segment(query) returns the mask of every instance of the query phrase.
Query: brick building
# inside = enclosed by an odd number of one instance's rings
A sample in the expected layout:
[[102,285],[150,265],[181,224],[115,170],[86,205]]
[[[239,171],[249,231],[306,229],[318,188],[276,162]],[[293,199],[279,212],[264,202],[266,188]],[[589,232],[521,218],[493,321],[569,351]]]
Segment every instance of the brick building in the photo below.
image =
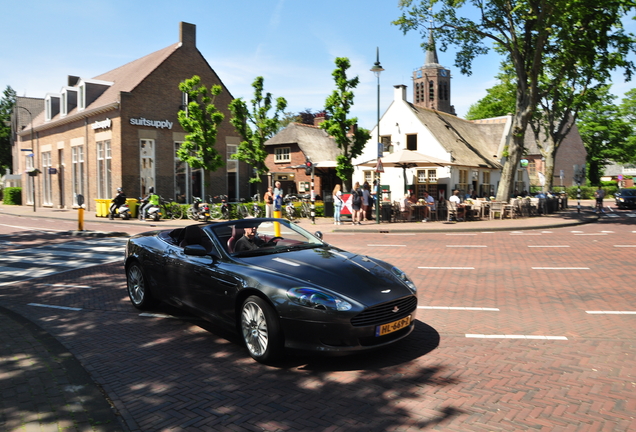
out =
[[[35,178],[35,206],[62,208],[77,207],[77,196],[83,195],[87,209],[94,209],[96,199],[112,198],[121,185],[128,197],[144,196],[152,185],[163,198],[189,203],[195,195],[206,199],[208,195],[228,194],[232,201],[249,194],[248,165],[228,158],[239,145],[239,137],[229,122],[230,114],[227,108],[233,97],[196,47],[196,25],[181,22],[179,26],[179,42],[91,79],[71,75],[59,93],[48,93],[44,99],[44,111],[33,118],[33,124],[18,130],[13,148],[14,172],[23,174],[23,205],[33,205],[33,195],[26,171],[36,168],[41,172]],[[218,133],[216,149],[228,157],[226,166],[214,172],[193,169],[176,158],[176,150],[185,139],[185,133],[178,123],[177,114],[187,101],[178,87],[179,83],[197,74],[205,86],[220,85],[223,90],[214,103],[225,116]]]

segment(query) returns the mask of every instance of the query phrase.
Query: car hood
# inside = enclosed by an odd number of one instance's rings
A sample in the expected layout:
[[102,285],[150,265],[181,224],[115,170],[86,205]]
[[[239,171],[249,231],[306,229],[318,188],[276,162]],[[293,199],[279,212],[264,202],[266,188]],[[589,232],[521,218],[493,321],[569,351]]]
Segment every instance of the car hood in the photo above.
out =
[[239,258],[242,263],[268,270],[280,276],[286,276],[297,281],[293,286],[320,286],[349,297],[365,304],[376,304],[413,294],[411,290],[395,276],[391,270],[391,265],[379,260],[328,247],[324,247],[291,252]]

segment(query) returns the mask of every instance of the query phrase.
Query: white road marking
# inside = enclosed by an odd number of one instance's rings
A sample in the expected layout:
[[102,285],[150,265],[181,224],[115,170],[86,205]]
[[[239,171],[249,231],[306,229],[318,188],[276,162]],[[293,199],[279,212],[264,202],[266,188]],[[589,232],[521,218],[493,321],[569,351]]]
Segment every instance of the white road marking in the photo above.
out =
[[636,245],[614,245],[614,247],[636,247]]
[[586,311],[587,314],[613,314],[636,315],[636,311]]
[[545,340],[568,340],[568,338],[564,336],[555,336],[533,335],[494,335],[472,334],[466,334],[465,336],[468,338],[473,338],[496,339],[508,339]]
[[32,306],[41,307],[58,309],[69,310],[77,311],[81,311],[83,309],[79,308],[70,307],[51,305],[47,305],[34,303],[30,303],[27,305]]
[[420,269],[447,270],[473,270],[476,268],[472,267],[417,267]]
[[416,307],[419,309],[438,310],[452,310],[475,311],[500,311],[500,309],[498,308],[491,308],[469,307],[456,307],[436,306],[420,306]]
[[533,267],[530,269],[537,270],[590,270],[590,268],[588,267]]
[[79,285],[74,285],[54,284],[40,284],[43,286],[49,286],[59,288],[77,288],[88,289],[92,289],[92,287],[91,286]]
[[600,232],[602,233],[588,233],[576,234],[574,235],[581,236],[605,236],[608,234],[604,232]]
[[463,248],[461,247],[470,248],[487,248],[487,246],[485,245],[446,245],[446,247],[450,247]]
[[51,231],[56,232],[69,231],[67,230],[51,229],[45,228],[47,229],[38,228],[34,228],[21,226],[17,226],[4,224],[0,224],[0,226],[6,226],[4,227],[14,228],[32,231],[46,232]]

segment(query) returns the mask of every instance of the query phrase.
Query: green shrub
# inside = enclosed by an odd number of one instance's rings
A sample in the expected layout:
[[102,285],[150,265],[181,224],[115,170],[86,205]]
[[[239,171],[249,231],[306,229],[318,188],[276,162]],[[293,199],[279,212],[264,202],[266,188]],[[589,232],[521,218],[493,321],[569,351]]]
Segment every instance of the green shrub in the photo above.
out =
[[3,197],[4,199],[4,204],[9,205],[22,205],[22,189],[19,187],[9,187],[4,189]]

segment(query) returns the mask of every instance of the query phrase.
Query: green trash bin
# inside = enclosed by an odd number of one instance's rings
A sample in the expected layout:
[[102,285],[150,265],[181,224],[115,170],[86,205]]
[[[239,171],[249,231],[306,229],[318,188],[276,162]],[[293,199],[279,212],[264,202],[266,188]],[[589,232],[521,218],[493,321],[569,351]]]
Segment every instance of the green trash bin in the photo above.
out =
[[137,199],[133,198],[127,198],[125,203],[129,206],[132,219],[137,217],[137,208],[138,204]]
[[95,199],[96,205],[96,209],[95,213],[96,217],[107,217],[108,215],[109,204],[110,200],[106,199]]

